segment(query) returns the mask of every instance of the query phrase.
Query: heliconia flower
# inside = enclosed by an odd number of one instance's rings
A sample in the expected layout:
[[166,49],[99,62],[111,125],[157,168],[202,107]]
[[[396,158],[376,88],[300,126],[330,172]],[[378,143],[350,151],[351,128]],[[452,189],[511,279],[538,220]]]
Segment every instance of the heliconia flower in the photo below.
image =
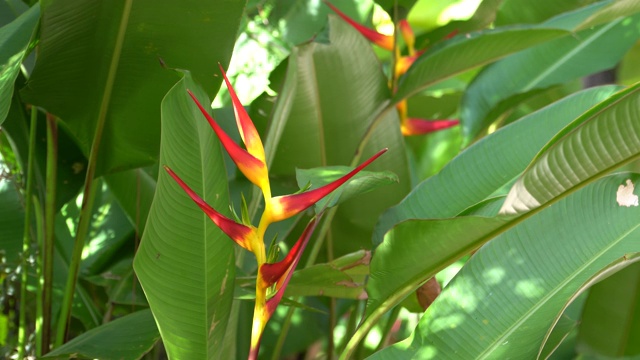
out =
[[[192,92],[188,91],[193,100],[206,118],[216,134],[225,149],[239,169],[247,178],[250,181],[262,189],[269,186],[268,172],[266,164],[264,161],[264,150],[256,155],[261,155],[263,159],[259,158],[242,148],[231,139],[208,113],[207,111],[200,103]],[[242,124],[240,133],[249,140],[254,151],[257,145],[250,127],[254,130],[253,125],[249,126],[245,124],[251,122],[248,116],[237,122]],[[263,145],[260,142],[260,147]]]
[[307,226],[297,242],[287,255],[284,260],[273,264],[264,264],[260,266],[258,274],[259,282],[258,287],[266,291],[266,287],[276,284],[276,292],[271,298],[266,300],[263,305],[257,302],[254,312],[251,345],[249,360],[257,359],[262,334],[267,323],[275,311],[283,296],[288,283],[315,228],[319,220],[316,216]]
[[165,165],[164,168],[169,174],[189,196],[203,211],[222,231],[239,245],[247,250],[252,251],[252,244],[256,237],[254,228],[238,223],[226,217],[215,210],[199,196],[173,171],[169,167]]
[[355,175],[388,150],[385,148],[380,151],[364,162],[347,174],[332,182],[319,188],[300,193],[282,196],[272,197],[271,202],[272,207],[270,217],[271,222],[280,221],[289,218],[307,209],[339,187]]
[[385,35],[378,32],[362,25],[352,19],[342,12],[336,7],[328,1],[324,1],[327,6],[328,6],[339,16],[353,27],[370,41],[379,46],[387,50],[392,51],[394,48],[394,37],[389,35]]
[[253,123],[240,101],[227,77],[222,65],[219,64],[219,67],[229,92],[232,102],[239,132],[248,152],[253,156],[265,163],[266,162],[264,148],[259,135]]

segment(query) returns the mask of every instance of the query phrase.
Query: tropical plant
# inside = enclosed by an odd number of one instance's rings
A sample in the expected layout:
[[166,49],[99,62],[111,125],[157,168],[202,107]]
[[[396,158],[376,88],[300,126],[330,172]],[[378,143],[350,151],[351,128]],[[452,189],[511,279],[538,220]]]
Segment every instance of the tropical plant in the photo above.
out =
[[0,358],[196,359],[339,358],[344,359],[627,358],[640,355],[637,324],[640,235],[637,160],[640,153],[640,73],[635,65],[640,53],[640,2],[633,0],[483,0],[355,0],[326,2],[261,0],[168,1],[8,0],[0,2],[0,215]]

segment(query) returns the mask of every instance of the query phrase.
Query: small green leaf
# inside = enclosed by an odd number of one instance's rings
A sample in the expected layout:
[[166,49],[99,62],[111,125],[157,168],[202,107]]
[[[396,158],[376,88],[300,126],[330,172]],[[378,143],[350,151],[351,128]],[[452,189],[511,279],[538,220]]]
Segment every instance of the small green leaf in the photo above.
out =
[[109,360],[132,359],[139,359],[153,347],[160,337],[154,318],[150,310],[141,310],[97,327],[82,334],[45,355],[44,358],[85,358]]
[[369,273],[369,263],[371,255],[369,251],[362,250],[357,252],[345,255],[331,262],[324,264],[318,264],[295,272],[286,290],[285,295],[290,297],[299,296],[326,296],[338,298],[359,299],[366,297],[364,286],[365,280]]

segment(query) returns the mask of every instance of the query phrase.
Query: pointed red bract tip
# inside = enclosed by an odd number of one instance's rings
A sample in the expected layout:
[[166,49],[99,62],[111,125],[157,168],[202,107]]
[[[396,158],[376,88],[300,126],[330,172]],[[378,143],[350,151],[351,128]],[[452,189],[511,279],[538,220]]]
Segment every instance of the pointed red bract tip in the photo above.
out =
[[358,23],[349,17],[328,1],[323,2],[328,6],[339,16],[353,27],[370,41],[379,46],[387,50],[392,51],[394,47],[394,37],[392,36],[381,34],[376,31],[366,27]]
[[355,175],[388,150],[389,149],[383,149],[367,160],[350,172],[342,177],[326,185],[319,188],[296,194],[275,197],[271,199],[272,203],[272,212],[271,217],[273,222],[283,220],[293,216],[305,210],[336,189],[350,179]]
[[187,194],[202,210],[222,231],[239,245],[244,248],[251,251],[250,247],[251,241],[251,237],[254,236],[254,232],[252,228],[236,222],[219,213],[209,205],[199,196],[176,174],[169,167],[165,165],[164,168],[167,172]]
[[228,90],[232,101],[238,129],[242,139],[247,149],[250,154],[264,163],[265,161],[265,157],[264,148],[258,133],[248,114],[240,101],[227,76],[221,64],[219,64],[219,67]]
[[189,94],[207,120],[219,139],[221,143],[241,172],[253,183],[261,188],[268,180],[268,175],[265,163],[252,155],[233,141],[222,129],[208,113],[206,109],[202,106],[194,94],[189,90],[187,90]]
[[459,120],[430,120],[409,118],[404,121],[401,126],[402,134],[406,136],[422,135],[453,127],[459,124]]

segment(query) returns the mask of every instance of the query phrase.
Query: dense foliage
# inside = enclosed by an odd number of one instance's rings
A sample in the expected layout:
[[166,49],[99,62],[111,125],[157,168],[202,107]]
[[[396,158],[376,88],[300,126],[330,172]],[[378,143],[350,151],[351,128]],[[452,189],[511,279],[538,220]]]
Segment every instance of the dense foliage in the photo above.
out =
[[639,299],[640,208],[638,198],[640,142],[640,4],[638,0],[346,0],[327,2],[304,0],[184,0],[180,1],[2,0],[0,10],[0,358],[196,359],[279,358],[403,359],[618,358],[640,356]]

